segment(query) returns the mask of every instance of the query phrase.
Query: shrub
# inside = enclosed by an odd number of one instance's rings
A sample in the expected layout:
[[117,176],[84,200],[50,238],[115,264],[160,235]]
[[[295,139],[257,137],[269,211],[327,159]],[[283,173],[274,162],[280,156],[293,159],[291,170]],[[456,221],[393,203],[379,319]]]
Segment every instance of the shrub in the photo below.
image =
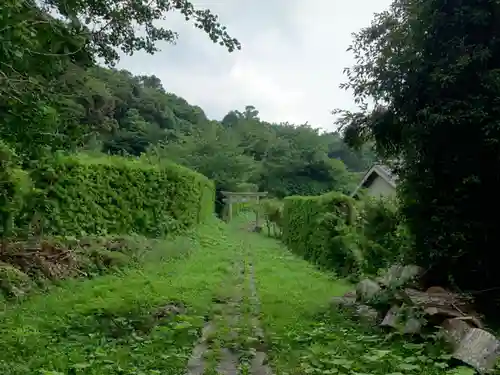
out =
[[[200,194],[199,198],[197,223],[201,223],[212,217],[213,217],[215,209],[215,187],[213,182],[204,176],[200,174],[196,174],[197,183],[200,189]],[[188,170],[192,174],[196,172]]]
[[286,197],[284,201],[283,226],[283,240],[290,249],[310,261],[328,269],[333,269],[342,274],[350,274],[354,268],[359,268],[359,258],[355,242],[356,237],[352,235],[351,229],[354,218],[354,200],[340,193],[331,192],[320,196],[305,197],[299,196]]
[[49,159],[42,159],[31,174],[37,192],[31,197],[29,211],[36,212],[45,233],[53,234],[72,235],[116,233],[135,233],[153,236],[159,236],[169,233],[174,233],[204,220],[212,215],[214,200],[214,187],[212,182],[205,177],[186,168],[170,163],[164,163],[160,166],[141,161],[113,156],[97,158],[82,154],[69,155],[55,154]]
[[25,198],[30,190],[30,181],[27,173],[21,169],[17,167],[16,158],[16,154],[0,140],[0,237],[11,236],[15,230],[14,223],[16,218],[22,209],[25,202]]
[[104,249],[93,249],[90,254],[90,258],[97,269],[101,273],[108,272],[109,269],[115,269],[122,268],[129,264],[131,260],[129,256],[119,251],[115,251]]
[[237,184],[234,190],[236,192],[257,192],[258,190],[258,185],[246,182],[244,183]]
[[28,275],[23,272],[15,267],[9,264],[0,261],[0,292],[10,297],[17,297],[21,296],[32,288],[32,282]]
[[291,250],[323,268],[333,270],[341,276],[357,277],[361,275],[374,275],[381,269],[386,268],[409,253],[410,237],[395,202],[382,199],[369,199],[357,203],[351,198],[339,193],[329,193],[321,196],[309,197],[297,196],[285,198],[283,225],[283,241]]
[[284,206],[283,202],[277,199],[266,199],[262,200],[257,208],[263,217],[265,221],[268,231],[268,235],[271,236],[271,229],[273,229],[274,235],[276,237],[280,236],[283,226],[283,214]]
[[376,274],[379,269],[387,268],[390,265],[399,261],[409,260],[410,247],[412,242],[410,235],[398,206],[397,200],[390,198],[373,198],[367,197],[359,203],[359,217],[357,225],[361,230],[361,234],[363,237],[363,256],[365,263],[365,267],[364,272],[368,274]]

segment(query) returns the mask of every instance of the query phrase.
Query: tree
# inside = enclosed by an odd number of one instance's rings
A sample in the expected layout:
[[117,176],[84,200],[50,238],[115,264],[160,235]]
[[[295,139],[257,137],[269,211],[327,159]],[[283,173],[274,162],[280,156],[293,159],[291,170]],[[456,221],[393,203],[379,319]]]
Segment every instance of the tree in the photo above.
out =
[[[496,248],[500,242],[500,234],[492,220],[484,213],[485,207],[497,207],[499,198],[497,194],[489,194],[500,187],[500,101],[500,25],[498,21],[500,6],[497,1],[395,0],[389,10],[376,16],[371,26],[356,33],[352,47],[357,64],[347,71],[348,82],[343,86],[353,90],[362,110],[356,113],[343,112],[339,122],[343,125],[346,139],[355,146],[368,139],[375,139],[378,149],[387,156],[401,158],[402,195],[405,213],[416,239],[416,259],[429,270],[428,275],[432,282],[445,284],[452,280],[460,289],[471,290],[488,289],[499,284],[494,258]],[[497,290],[482,295],[484,301],[498,297]],[[373,98],[376,106],[372,111],[367,110],[367,98]]]
[[258,169],[258,165],[252,157],[243,154],[243,150],[239,145],[239,141],[235,134],[227,131],[217,122],[212,122],[209,127],[199,130],[196,134],[182,137],[178,140],[174,142],[167,142],[151,149],[151,153],[156,156],[161,158],[165,158],[187,166],[199,172],[216,181],[219,189],[234,190],[238,184],[251,180]]
[[[167,0],[155,2],[144,0],[122,0],[107,2],[92,0],[7,0],[2,3],[0,18],[1,39],[0,48],[0,137],[17,150],[20,157],[25,160],[37,158],[41,149],[74,149],[82,145],[93,133],[92,123],[82,127],[77,121],[81,116],[81,106],[69,107],[67,98],[72,91],[61,83],[68,71],[90,68],[99,59],[112,66],[118,59],[118,50],[128,55],[140,50],[153,53],[157,50],[156,41],[176,42],[177,34],[173,31],[156,25],[171,11],[177,11],[205,32],[215,42],[224,46],[230,51],[241,48],[239,42],[228,34],[225,27],[220,24],[217,17],[208,10],[197,9],[188,0]],[[137,86],[159,89],[157,77],[143,77],[136,82]],[[98,106],[112,104],[94,100]],[[104,114],[101,107],[94,114]]]
[[138,0],[119,0],[111,2],[105,2],[94,0],[42,0],[39,7],[48,13],[56,11],[64,17],[66,26],[71,32],[85,36],[89,44],[88,47],[95,56],[103,59],[110,64],[114,63],[120,57],[115,49],[120,49],[123,53],[132,54],[139,50],[144,50],[149,53],[157,52],[156,42],[160,41],[175,42],[178,36],[176,32],[158,25],[158,21],[164,20],[168,12],[177,11],[181,13],[187,21],[193,21],[195,26],[205,32],[213,42],[224,46],[231,52],[241,47],[238,41],[228,34],[225,27],[218,22],[218,17],[209,10],[196,8],[189,0],[168,0],[160,1]]

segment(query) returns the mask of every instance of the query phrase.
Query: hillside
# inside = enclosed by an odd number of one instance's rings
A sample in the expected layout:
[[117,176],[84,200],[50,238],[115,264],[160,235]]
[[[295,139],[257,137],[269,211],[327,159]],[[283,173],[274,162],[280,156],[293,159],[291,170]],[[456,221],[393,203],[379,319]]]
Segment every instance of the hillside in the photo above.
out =
[[[163,13],[177,10],[208,34],[211,40],[225,46],[230,52],[240,47],[239,41],[230,37],[211,11],[199,10],[187,1],[159,4],[152,14],[149,6],[136,4],[140,9],[129,10],[119,17],[100,3],[82,1],[70,14],[64,1],[42,1],[38,4],[11,0],[5,7],[5,26],[0,19],[0,28],[8,32],[0,50],[0,140],[13,151],[24,169],[31,169],[37,161],[58,150],[73,152],[80,150],[137,156],[146,153],[173,160],[192,168],[215,180],[218,188],[237,189],[237,184],[250,183],[279,196],[294,194],[318,194],[332,189],[349,190],[353,176],[347,172],[364,170],[374,158],[370,152],[356,153],[348,149],[337,134],[321,134],[307,125],[271,124],[260,120],[257,109],[249,105],[242,111],[232,110],[222,119],[208,119],[203,109],[168,91],[168,82],[161,82],[156,76],[135,76],[128,72],[103,67],[98,61],[114,66],[118,59],[117,50],[129,55],[138,50],[154,53],[156,40],[175,41],[176,35],[171,31],[155,27],[153,21]],[[87,14],[95,14],[113,23],[99,32],[75,21],[80,16],[88,20]],[[147,32],[143,35],[131,30],[136,23],[146,26]],[[58,11],[62,18],[53,18]]]
[[[57,130],[44,138],[38,138],[38,148],[58,148],[83,149],[107,153],[138,156],[143,153],[161,156],[192,168],[215,180],[218,186],[227,189],[236,189],[239,183],[249,182],[278,196],[293,194],[317,194],[334,189],[350,190],[353,176],[349,173],[365,170],[373,160],[371,152],[356,153],[347,148],[337,133],[321,133],[307,125],[273,124],[261,120],[257,109],[249,105],[242,111],[232,110],[220,121],[209,120],[201,108],[190,104],[186,100],[166,91],[156,76],[134,76],[129,72],[97,67],[83,69],[73,66],[58,81],[64,96],[64,101],[56,103],[52,109]],[[34,149],[32,144],[29,149],[28,159],[33,157]],[[12,136],[5,134],[4,139],[18,143]],[[57,142],[62,136],[65,142]],[[33,132],[45,130],[34,128]]]

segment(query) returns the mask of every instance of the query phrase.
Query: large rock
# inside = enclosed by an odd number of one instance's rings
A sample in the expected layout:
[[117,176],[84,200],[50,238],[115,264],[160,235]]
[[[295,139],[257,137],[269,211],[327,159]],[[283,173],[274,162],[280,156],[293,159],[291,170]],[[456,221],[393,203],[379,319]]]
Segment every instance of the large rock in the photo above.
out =
[[454,350],[457,349],[463,339],[472,328],[467,322],[462,319],[458,318],[449,318],[444,321],[441,325],[444,338],[444,340],[450,344]]
[[500,350],[500,343],[493,334],[477,328],[472,328],[465,334],[454,353],[453,352],[452,357],[465,363],[472,367],[482,374],[489,373],[495,366]]
[[415,334],[420,332],[422,327],[422,321],[416,317],[412,310],[405,309],[405,306],[401,307],[394,305],[387,313],[380,325],[380,326],[385,327],[389,327],[398,330],[404,334]]
[[348,309],[352,308],[356,306],[356,293],[357,292],[353,291],[352,292],[348,292],[343,295],[345,296],[339,297],[333,297],[330,302],[330,306],[335,309],[337,308]]
[[383,276],[376,279],[382,285],[386,287],[397,288],[395,287],[407,286],[410,284],[415,284],[414,282],[423,274],[423,270],[421,267],[414,265],[393,265],[387,270]]
[[372,280],[368,279],[364,279],[357,284],[356,291],[356,296],[357,300],[363,303],[367,303],[373,300],[376,295],[382,290],[378,283]]
[[482,324],[470,301],[461,295],[447,291],[439,287],[432,287],[425,292],[419,291],[411,288],[407,288],[399,292],[399,297],[406,303],[419,307],[426,315],[433,316],[436,320],[437,324],[441,324],[444,319],[458,317],[469,320],[473,324],[479,328],[482,328]]
[[368,322],[372,324],[377,324],[380,319],[380,315],[378,311],[372,307],[358,302],[356,300],[357,295],[356,291],[351,291],[346,293],[341,297],[333,297],[330,302],[330,306],[334,309],[342,309],[348,312],[357,318],[365,322]]
[[357,305],[354,312],[357,317],[361,320],[368,323],[372,324],[376,324],[379,322],[380,316],[379,312],[375,309],[367,305],[364,305],[361,304]]

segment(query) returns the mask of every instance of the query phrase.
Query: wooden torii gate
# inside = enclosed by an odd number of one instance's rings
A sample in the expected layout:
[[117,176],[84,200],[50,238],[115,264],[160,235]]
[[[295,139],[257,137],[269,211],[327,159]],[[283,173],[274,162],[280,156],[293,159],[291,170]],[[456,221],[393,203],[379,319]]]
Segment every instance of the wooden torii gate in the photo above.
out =
[[[259,205],[260,197],[265,197],[269,193],[265,192],[232,192],[222,191],[221,193],[226,197],[222,200],[228,205],[228,222],[232,220],[232,216],[233,212],[232,205],[234,203],[247,202],[250,200],[255,200],[256,204]],[[260,227],[259,223],[260,217],[258,208],[255,210],[256,218],[256,227]]]

